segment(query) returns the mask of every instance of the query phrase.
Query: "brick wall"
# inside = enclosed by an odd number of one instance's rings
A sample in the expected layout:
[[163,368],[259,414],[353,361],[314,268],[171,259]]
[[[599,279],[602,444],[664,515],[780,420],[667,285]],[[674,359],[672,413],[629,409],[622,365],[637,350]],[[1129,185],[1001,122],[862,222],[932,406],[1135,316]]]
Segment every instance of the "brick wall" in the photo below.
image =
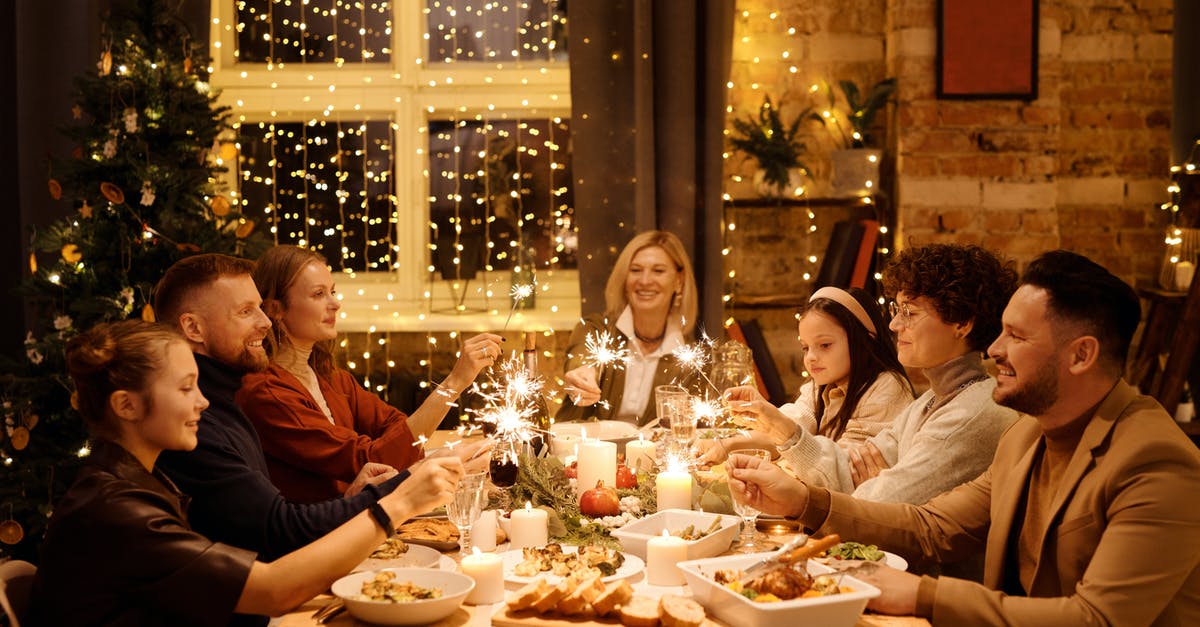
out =
[[[895,106],[879,119],[896,172],[893,186],[898,247],[937,242],[977,243],[1003,252],[1023,264],[1045,250],[1063,247],[1090,256],[1130,282],[1154,280],[1164,253],[1163,236],[1168,216],[1157,207],[1168,198],[1172,0],[1040,0],[1038,98],[1033,101],[953,101],[936,99],[936,0],[811,0],[802,4],[774,0],[739,0],[729,102],[734,116],[754,110],[765,93],[786,96],[785,114],[807,106],[808,86],[821,79],[851,78],[863,86],[889,75],[900,79]],[[780,248],[769,244],[779,233],[738,224],[737,249],[730,256],[736,275],[735,294],[760,294],[789,289],[807,295],[810,283],[794,277],[783,287],[777,273],[760,271],[765,267],[796,265],[792,251],[777,260],[752,253]],[[759,312],[789,389],[800,382],[793,318],[781,312]],[[727,191],[736,198],[754,194],[748,182],[755,168],[734,152],[727,161]],[[832,148],[828,135],[815,130],[808,161],[818,179],[829,175],[823,153]],[[814,248],[801,237],[794,249]],[[754,232],[763,230],[763,247],[755,241]]]

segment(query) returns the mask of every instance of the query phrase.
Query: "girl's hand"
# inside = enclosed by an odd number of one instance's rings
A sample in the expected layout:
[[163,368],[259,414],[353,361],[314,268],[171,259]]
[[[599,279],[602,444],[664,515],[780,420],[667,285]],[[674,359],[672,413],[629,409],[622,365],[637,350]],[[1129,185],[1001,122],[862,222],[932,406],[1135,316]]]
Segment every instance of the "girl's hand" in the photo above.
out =
[[600,400],[601,392],[597,382],[597,376],[595,368],[591,366],[581,366],[565,373],[564,378],[566,384],[565,389],[575,405],[581,407],[593,405]]
[[763,398],[756,388],[745,386],[728,389],[723,396],[736,424],[753,429],[763,434],[776,446],[784,444],[796,432],[797,424],[772,404]]

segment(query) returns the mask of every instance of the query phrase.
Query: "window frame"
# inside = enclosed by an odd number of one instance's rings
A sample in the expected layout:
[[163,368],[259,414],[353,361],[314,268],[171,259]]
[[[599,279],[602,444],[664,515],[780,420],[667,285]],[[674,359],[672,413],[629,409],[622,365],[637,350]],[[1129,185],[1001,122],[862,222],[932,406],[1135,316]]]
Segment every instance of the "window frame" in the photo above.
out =
[[[392,175],[395,186],[397,221],[394,243],[397,268],[391,271],[347,273],[336,278],[343,300],[339,328],[344,331],[479,331],[500,329],[511,307],[508,270],[484,272],[474,281],[491,285],[492,296],[484,298],[471,286],[466,311],[455,311],[451,289],[457,282],[434,277],[430,271],[427,133],[429,120],[481,116],[485,119],[554,118],[571,116],[569,73],[566,61],[543,64],[471,62],[426,63],[424,1],[400,0],[392,3],[392,42],[390,63],[320,64],[291,63],[268,70],[265,64],[240,63],[237,59],[236,0],[212,0],[210,28],[211,85],[218,94],[218,104],[231,106],[233,123],[304,122],[321,115],[327,105],[335,107],[328,119],[350,121],[391,119],[394,125]],[[575,269],[539,269],[536,307],[515,310],[510,329],[570,329],[580,317],[579,275]],[[232,190],[238,189],[238,168],[235,162],[226,176]]]

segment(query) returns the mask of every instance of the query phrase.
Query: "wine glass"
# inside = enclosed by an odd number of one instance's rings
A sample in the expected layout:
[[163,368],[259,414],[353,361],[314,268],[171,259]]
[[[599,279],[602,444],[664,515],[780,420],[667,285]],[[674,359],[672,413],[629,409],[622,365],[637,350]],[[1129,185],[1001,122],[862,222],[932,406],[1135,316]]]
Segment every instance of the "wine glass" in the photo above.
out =
[[[739,500],[739,495],[732,494],[732,503],[735,513],[741,517],[743,521],[738,550],[743,553],[752,553],[777,548],[777,544],[760,541],[756,542],[756,521],[761,512],[752,506]],[[751,456],[770,461],[772,456],[770,452],[764,449],[743,449],[736,451],[736,454]]]
[[694,407],[694,399],[689,395],[670,397],[667,402],[669,424],[676,455],[685,459],[690,457],[690,449],[697,435],[697,418]]
[[471,546],[470,534],[472,525],[481,513],[485,491],[484,484],[487,474],[486,470],[473,473],[468,473],[462,477],[451,501],[446,504],[447,517],[460,531],[460,556],[465,558]]
[[491,483],[502,491],[503,497],[499,507],[506,510],[509,508],[511,497],[509,488],[516,484],[519,475],[518,456],[513,442],[498,442],[492,449],[489,465],[489,471]]

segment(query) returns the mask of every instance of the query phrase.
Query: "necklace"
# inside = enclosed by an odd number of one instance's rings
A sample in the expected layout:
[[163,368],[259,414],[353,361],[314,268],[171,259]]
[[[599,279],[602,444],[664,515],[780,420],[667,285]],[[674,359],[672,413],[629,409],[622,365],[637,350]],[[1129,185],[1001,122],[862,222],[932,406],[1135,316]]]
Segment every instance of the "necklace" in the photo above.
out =
[[662,331],[657,337],[646,337],[640,334],[635,327],[634,330],[634,334],[637,339],[644,344],[654,344],[660,342],[664,338],[666,331],[666,326],[665,323]]
[[[955,396],[964,389],[974,384],[985,380],[989,378],[987,375],[981,375],[965,381],[961,384],[951,393],[945,396],[951,397]],[[923,414],[928,414],[931,409],[937,401],[938,398],[935,393],[926,404],[924,409]]]

